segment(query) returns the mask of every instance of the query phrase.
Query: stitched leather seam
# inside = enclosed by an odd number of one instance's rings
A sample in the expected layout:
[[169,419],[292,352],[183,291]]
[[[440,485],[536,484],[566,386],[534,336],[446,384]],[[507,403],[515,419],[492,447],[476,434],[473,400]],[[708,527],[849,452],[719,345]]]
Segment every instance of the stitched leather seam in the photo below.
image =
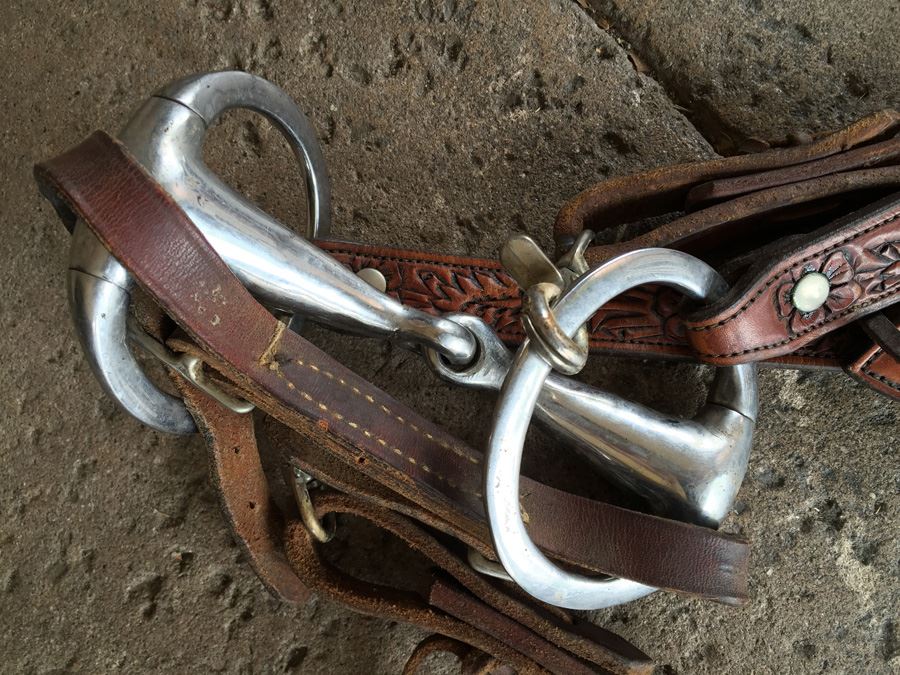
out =
[[818,257],[827,255],[848,242],[863,236],[885,225],[889,224],[900,217],[900,212],[884,220],[878,222],[858,233],[849,236],[826,249],[812,253],[804,258],[787,266],[776,272],[772,276],[756,294],[730,316],[715,323],[702,326],[685,326],[688,330],[696,332],[708,331],[726,324],[735,319],[758,300],[777,280],[792,269]]
[[633,339],[626,339],[604,338],[589,335],[589,340],[590,344],[594,344],[600,346],[604,343],[619,344],[628,344],[670,347],[680,349],[686,349],[687,345],[680,343],[661,341],[656,341]]
[[359,251],[323,248],[324,251],[331,254],[346,255],[361,258],[363,257],[378,260],[428,265],[459,270],[473,270],[486,272],[495,274],[504,272],[501,267],[488,267],[464,264],[435,261],[425,258],[419,259],[363,253]]
[[349,384],[342,378],[314,364],[296,358],[293,362],[298,365],[324,375],[344,387],[349,389],[357,396],[361,397],[369,404],[379,407],[384,414],[388,415],[401,424],[408,427],[417,434],[433,442],[476,465],[480,464],[480,458],[473,456],[421,429],[401,416],[394,413],[386,406],[378,402],[373,396],[363,393],[359,388]]
[[[288,388],[297,392],[301,397],[314,404],[322,411],[328,413],[335,421],[340,422],[372,439],[380,445],[389,449],[395,454],[439,479],[456,491],[482,499],[484,495],[479,491],[465,490],[452,480],[439,473],[424,463],[419,463],[414,457],[407,455],[398,447],[394,446],[359,423],[348,419],[343,414],[330,410],[327,405],[316,399],[306,391],[300,389],[285,375],[277,362],[271,362],[268,369],[285,381]],[[379,403],[370,395],[364,394],[356,387],[348,384],[345,380],[322,368],[295,358],[294,363],[325,375],[364,399],[369,403],[377,406],[384,412],[419,434],[458,455],[478,464],[479,460],[449,445],[401,417],[392,413],[387,407]]]
[[860,303],[849,307],[841,312],[832,315],[816,323],[809,326],[799,333],[781,341],[751,348],[742,351],[725,354],[695,351],[698,356],[716,358],[729,358],[774,348],[788,344],[827,324],[853,313],[897,292],[897,289],[889,289],[872,297],[864,303]]
[[895,382],[883,375],[877,373],[871,370],[870,366],[873,361],[882,354],[883,350],[879,348],[867,359],[861,367],[860,371],[865,373],[869,377],[881,382],[895,390],[900,391],[900,383]]
[[[601,348],[607,344],[614,345],[629,344],[645,346],[656,346],[667,347],[672,349],[689,353],[699,356],[710,356],[708,355],[690,351],[688,345],[681,343],[632,339],[624,339],[604,338],[590,337],[590,345]],[[820,352],[800,347],[791,354],[798,356],[822,359],[835,359],[839,358],[839,353],[832,351]],[[722,357],[733,356],[735,355],[722,355]]]
[[812,349],[801,347],[794,351],[793,354],[799,356],[803,356],[813,358],[824,358],[837,359],[840,355],[834,351],[829,351],[819,352]]

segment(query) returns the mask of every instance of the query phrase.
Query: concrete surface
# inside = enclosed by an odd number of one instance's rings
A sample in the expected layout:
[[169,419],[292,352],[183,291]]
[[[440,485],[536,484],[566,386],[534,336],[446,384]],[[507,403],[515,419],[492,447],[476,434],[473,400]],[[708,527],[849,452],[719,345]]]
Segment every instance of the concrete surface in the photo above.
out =
[[[321,601],[296,610],[270,600],[230,540],[208,484],[201,441],[156,435],[126,417],[100,393],[72,336],[65,303],[66,234],[30,182],[31,163],[67,147],[98,127],[114,132],[143,97],[163,83],[190,72],[228,67],[245,68],[274,80],[295,97],[322,135],[333,182],[335,235],[346,238],[490,256],[511,232],[528,231],[549,249],[551,220],[562,201],[598,178],[712,154],[711,148],[652,78],[636,73],[623,48],[576,4],[562,0],[405,2],[394,7],[334,2],[300,4],[279,0],[188,0],[37,3],[15,0],[0,7],[0,67],[4,120],[0,191],[2,279],[0,497],[0,672],[260,672],[397,673],[421,633],[410,628],[355,615]],[[667,673],[899,672],[900,637],[896,632],[898,598],[898,408],[840,375],[769,371],[762,374],[762,418],[748,479],[727,527],[753,540],[752,603],[738,610],[662,594],[595,617],[656,656]],[[436,380],[416,357],[371,343],[314,331],[313,340],[470,442],[482,444],[493,397],[452,390]],[[208,160],[248,195],[289,223],[301,221],[297,168],[275,132],[250,115],[233,115],[213,133]],[[683,413],[699,398],[703,373],[691,367],[594,359],[585,377],[621,392]],[[774,133],[807,121],[817,127],[853,117],[863,108],[851,97],[813,98],[806,117],[767,117]],[[861,73],[897,73],[897,50],[860,49],[858,35],[835,33],[833,54],[853,52]],[[371,558],[379,542],[346,526],[333,554],[348,564]],[[785,50],[785,89],[833,86]],[[726,15],[693,11],[691,27],[707,26],[708,50],[727,48]],[[660,10],[647,18],[653,44],[676,46],[674,38],[652,39],[681,24],[684,12]],[[730,123],[757,135],[763,112],[746,108],[728,111]],[[797,5],[826,17],[845,17],[842,3],[805,1]],[[878,29],[897,34],[896,13],[878,9]],[[898,94],[872,79],[870,105]],[[729,82],[751,86],[758,71],[738,69]],[[756,3],[754,12],[778,22],[781,12]],[[449,659],[431,665],[453,673]],[[736,15],[734,31],[751,31]]]
[[778,142],[789,132],[814,132],[838,127],[863,115],[882,108],[900,106],[900,78],[896,42],[900,16],[900,3],[891,0],[801,1],[755,0],[588,0],[600,22],[622,38],[716,148],[723,152],[758,147],[759,141]]

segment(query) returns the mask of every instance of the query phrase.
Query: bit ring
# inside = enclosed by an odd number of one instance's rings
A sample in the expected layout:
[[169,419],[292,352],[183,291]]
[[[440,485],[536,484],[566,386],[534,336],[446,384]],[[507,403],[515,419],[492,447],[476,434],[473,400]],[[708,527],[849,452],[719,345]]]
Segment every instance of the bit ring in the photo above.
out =
[[527,289],[523,308],[522,321],[524,330],[534,350],[555,370],[567,375],[574,375],[581,371],[586,363],[588,355],[588,336],[586,324],[580,327],[572,339],[559,325],[551,307],[552,303],[556,301],[563,292],[559,287],[547,282],[541,282]]
[[[563,570],[546,557],[535,544],[525,528],[519,505],[521,459],[526,433],[542,387],[552,367],[530,343],[526,342],[519,350],[504,383],[496,408],[485,459],[484,489],[486,510],[495,550],[503,567],[521,588],[539,600],[568,609],[596,609],[613,606],[652,593],[655,588],[631,580],[617,579],[613,584]],[[649,283],[668,285],[699,301],[720,296],[727,288],[719,274],[705,263],[685,253],[669,249],[642,249],[619,256],[583,275],[554,305],[554,314],[560,329],[573,336],[599,308],[617,295],[633,287]],[[739,377],[734,378],[734,386],[720,403],[739,412],[741,401],[756,401],[756,380],[752,363],[732,367]],[[752,425],[740,440],[750,444],[752,437]]]

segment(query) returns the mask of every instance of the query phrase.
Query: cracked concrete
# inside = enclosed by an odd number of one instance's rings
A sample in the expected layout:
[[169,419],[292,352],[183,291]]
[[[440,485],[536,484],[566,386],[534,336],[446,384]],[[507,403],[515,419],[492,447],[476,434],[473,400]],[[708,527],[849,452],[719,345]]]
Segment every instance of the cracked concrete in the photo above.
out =
[[[602,177],[713,155],[710,147],[653,79],[636,72],[620,44],[570,0],[406,2],[390,8],[332,1],[298,6],[285,0],[185,0],[34,3],[14,0],[0,8],[4,113],[0,208],[3,299],[0,483],[0,672],[174,671],[396,673],[421,634],[408,627],[359,616],[317,600],[300,609],[281,606],[268,596],[230,541],[210,487],[200,440],[156,435],[125,416],[99,392],[68,324],[64,287],[68,238],[31,183],[30,164],[76,143],[95,127],[114,132],[140,100],[163,83],[189,72],[229,67],[250,69],[282,85],[309,115],[323,140],[333,186],[336,237],[492,256],[509,233],[528,232],[549,250],[551,221],[562,201]],[[897,407],[839,374],[762,373],[762,416],[747,481],[726,527],[753,541],[752,602],[737,610],[663,594],[594,616],[657,657],[669,672],[897,672],[898,541]],[[749,99],[708,95],[708,107],[743,135],[776,138],[788,129],[830,127],[896,98],[897,50],[859,48],[879,40],[838,35],[824,19],[805,23],[815,40],[832,42],[835,62],[851,58],[870,86],[868,97],[817,96],[840,87],[806,64],[806,52],[783,49],[780,89],[804,104],[750,105]],[[483,445],[494,397],[450,388],[437,380],[417,357],[382,345],[314,330],[311,338],[353,368],[475,445]],[[301,223],[305,212],[293,159],[273,129],[250,114],[232,114],[212,132],[207,160],[234,185],[286,223]],[[684,6],[640,16],[653,29],[633,44],[653,67],[662,52],[691,83],[717,69],[730,43],[723,25],[744,36],[758,29],[741,14]],[[704,372],[690,366],[593,358],[585,378],[675,413],[688,411],[701,395]],[[867,14],[834,3],[803,2],[793,8],[740,9],[789,27],[803,11],[872,26],[872,35],[896,33],[896,13],[879,5]],[[349,566],[371,559],[383,542],[345,523],[332,555]],[[526,471],[580,472],[576,461],[548,454],[540,436],[526,458]],[[676,37],[686,15],[705,40],[703,58],[694,63]],[[755,67],[735,68],[726,82],[741,93],[752,89],[761,72]],[[776,32],[758,30],[766,54],[780,47]],[[431,664],[435,670],[454,672],[451,660]]]
[[758,149],[762,142],[780,143],[789,132],[807,133],[837,128],[868,113],[888,107],[900,107],[900,81],[897,50],[894,45],[900,24],[900,6],[895,2],[779,2],[756,0],[698,2],[691,0],[673,2],[618,0],[589,0],[599,23],[624,39],[704,135],[719,152],[728,154]]

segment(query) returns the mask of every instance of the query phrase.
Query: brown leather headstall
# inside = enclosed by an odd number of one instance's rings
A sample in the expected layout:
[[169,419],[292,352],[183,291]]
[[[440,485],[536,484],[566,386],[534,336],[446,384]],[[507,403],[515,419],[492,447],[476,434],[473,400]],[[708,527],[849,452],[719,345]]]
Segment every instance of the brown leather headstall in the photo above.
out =
[[[177,375],[172,377],[208,444],[212,479],[231,529],[266,587],[286,602],[303,603],[315,592],[364,613],[411,623],[440,635],[421,644],[406,667],[412,673],[429,653],[440,649],[457,655],[468,673],[510,667],[521,672],[651,672],[649,657],[616,636],[524,596],[515,586],[473,571],[466,552],[495,561],[484,510],[482,454],[362,378],[289,329],[251,296],[182,210],[117,142],[99,131],[75,148],[35,167],[37,182],[68,224],[80,218],[133,277],[157,309],[178,327],[162,335],[151,310],[135,313],[174,352],[199,358],[213,384],[263,411],[259,418],[233,412]],[[717,268],[731,283],[731,292],[716,303],[699,309],[686,303],[673,291],[655,287],[636,288],[603,307],[588,323],[590,348],[607,352],[693,359],[723,366],[761,360],[789,366],[841,367],[884,394],[900,399],[897,301],[900,276],[900,116],[887,110],[804,146],[678,166],[603,182],[579,195],[562,209],[556,223],[556,239],[565,247],[586,227],[598,235],[585,257],[595,264],[636,248],[663,246],[689,251]],[[748,545],[742,540],[706,528],[658,517],[569,493],[523,476],[519,501],[529,535],[548,557],[582,574],[617,576],[655,587],[730,604],[747,600]],[[521,290],[495,261],[323,240],[315,243],[356,272],[372,267],[386,279],[387,292],[406,304],[434,314],[466,312],[482,317],[509,345],[521,342]],[[334,516],[361,518],[398,539],[433,565],[425,580],[402,586],[364,582],[332,566],[323,552]],[[310,498],[304,481],[309,477],[327,486]],[[291,489],[300,489],[297,502],[279,498]]]
[[[675,291],[662,287],[637,287],[599,309],[588,325],[591,351],[645,357],[689,359],[721,366],[756,361],[798,368],[841,368],[883,394],[900,400],[900,355],[883,336],[874,337],[862,319],[874,315],[891,322],[887,309],[898,302],[900,289],[900,114],[887,109],[808,144],[747,155],[672,166],[603,181],[577,195],[560,210],[555,225],[556,242],[564,251],[586,227],[596,233],[595,243],[586,250],[586,260],[594,266],[625,252],[648,247],[676,248],[695,255],[719,270],[730,283],[731,292],[716,304],[699,309],[684,302]],[[510,346],[522,342],[520,288],[495,260],[426,253],[399,248],[322,240],[317,244],[354,270],[376,269],[387,279],[387,290],[406,304],[434,313],[467,312],[483,318]],[[820,305],[805,312],[792,302],[800,279],[815,271],[828,279],[828,292]]]

